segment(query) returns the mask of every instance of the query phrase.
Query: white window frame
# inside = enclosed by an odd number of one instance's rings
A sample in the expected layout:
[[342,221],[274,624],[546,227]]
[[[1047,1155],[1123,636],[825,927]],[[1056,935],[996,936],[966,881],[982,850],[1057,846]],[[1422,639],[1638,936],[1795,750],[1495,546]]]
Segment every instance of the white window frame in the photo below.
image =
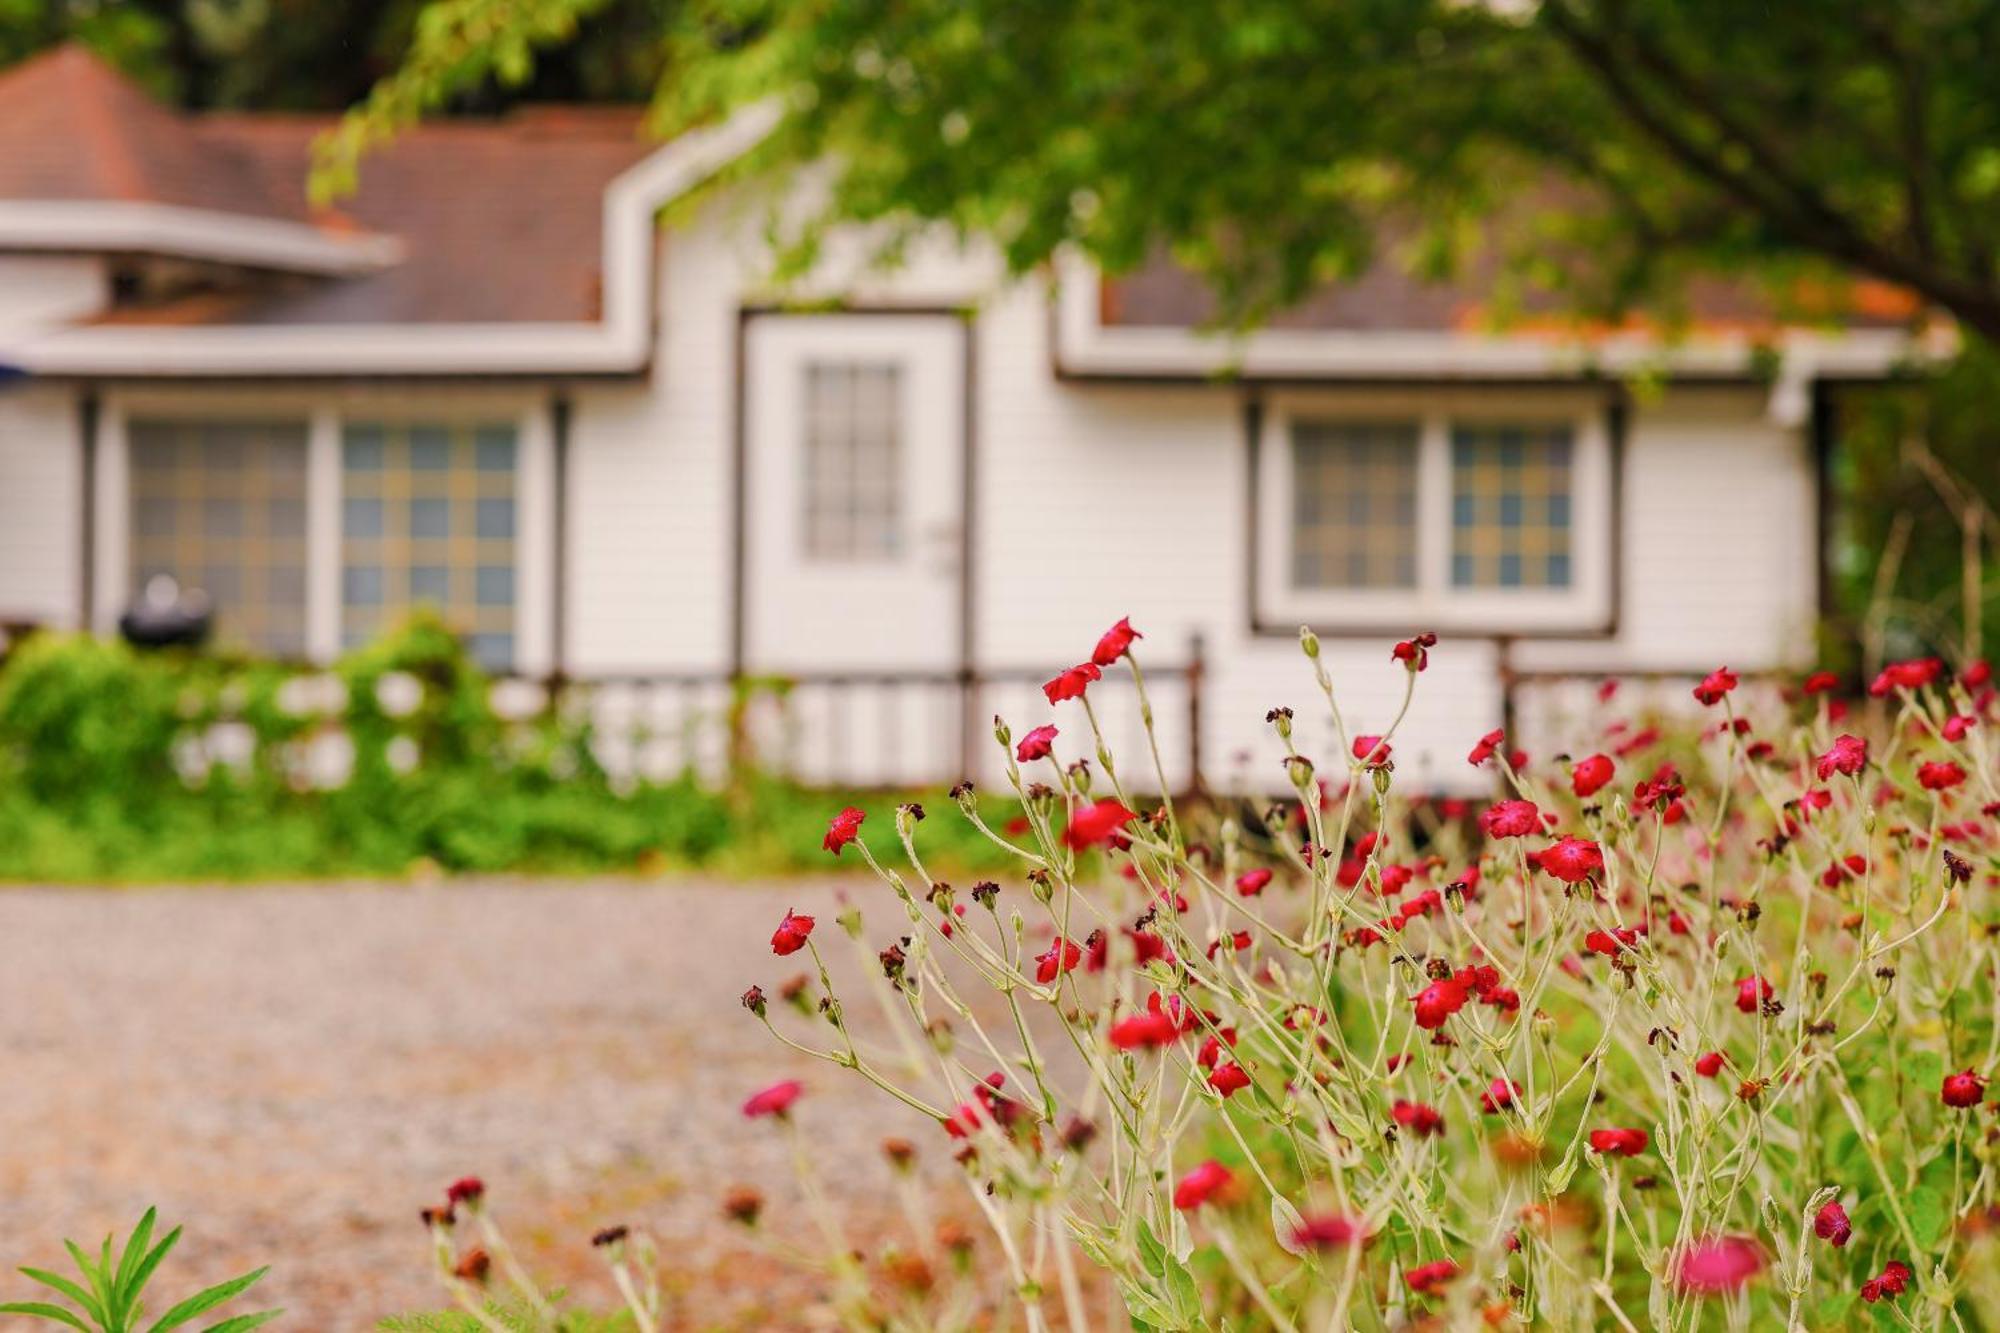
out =
[[[1535,392],[1449,389],[1437,392],[1290,392],[1268,398],[1258,442],[1255,618],[1259,624],[1307,624],[1332,630],[1549,634],[1603,632],[1613,613],[1614,466],[1602,395],[1587,390]],[[1302,587],[1296,580],[1293,427],[1299,422],[1412,423],[1417,427],[1416,587],[1407,589]],[[1571,584],[1565,588],[1454,587],[1451,582],[1453,426],[1567,425],[1572,437]]]
[[133,592],[129,585],[130,455],[128,424],[135,419],[207,421],[295,419],[307,422],[306,637],[308,659],[324,665],[341,655],[341,594],[342,432],[347,421],[467,424],[509,422],[516,427],[515,644],[514,674],[541,675],[553,669],[554,444],[546,394],[514,390],[414,389],[354,385],[308,390],[209,387],[120,389],[106,393],[99,423],[93,581],[94,631],[111,635]]

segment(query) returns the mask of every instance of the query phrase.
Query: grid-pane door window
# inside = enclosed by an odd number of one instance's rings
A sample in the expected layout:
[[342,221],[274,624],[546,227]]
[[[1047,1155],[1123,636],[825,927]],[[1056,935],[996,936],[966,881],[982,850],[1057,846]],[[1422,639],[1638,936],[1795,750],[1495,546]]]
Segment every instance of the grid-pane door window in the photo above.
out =
[[902,544],[902,370],[895,362],[811,361],[805,367],[802,544],[806,559],[820,562],[877,562],[896,558]]
[[138,596],[157,576],[171,576],[185,592],[198,590],[211,601],[217,643],[280,656],[302,656],[306,646],[306,477],[307,427],[303,421],[208,421],[133,419],[128,426],[129,492],[129,587]]
[[510,669],[515,661],[517,610],[517,430],[512,424],[352,422],[342,428],[341,627],[344,647],[367,641],[415,606],[432,606],[466,639],[476,660],[492,671]]
[[1299,421],[1292,426],[1293,486],[1292,566],[1295,586],[1310,589],[1408,589],[1417,583],[1418,522],[1418,427],[1413,423],[1339,423]]
[[1572,585],[1572,546],[1573,442],[1570,428],[1563,425],[1457,425],[1452,428],[1452,511],[1451,582],[1461,589],[1562,589]]

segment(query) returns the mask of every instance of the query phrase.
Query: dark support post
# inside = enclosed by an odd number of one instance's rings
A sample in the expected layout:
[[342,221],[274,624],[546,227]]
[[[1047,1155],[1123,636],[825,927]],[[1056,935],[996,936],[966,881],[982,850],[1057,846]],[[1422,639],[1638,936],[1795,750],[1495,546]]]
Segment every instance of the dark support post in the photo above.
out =
[[1187,785],[1190,796],[1198,797],[1206,793],[1203,769],[1203,697],[1206,670],[1204,637],[1198,630],[1190,637],[1189,656],[1186,671],[1188,744],[1188,765]]
[[1495,638],[1496,670],[1501,692],[1501,728],[1510,746],[1514,745],[1518,711],[1517,692],[1518,681],[1513,662],[1514,640],[1510,635]]
[[96,570],[96,500],[101,403],[98,391],[92,386],[83,390],[78,403],[78,421],[80,441],[80,487],[81,491],[78,611],[80,630],[88,634],[94,630]]
[[1811,451],[1815,494],[1815,581],[1816,612],[1823,630],[1845,628],[1836,626],[1837,612],[1832,559],[1835,516],[1834,458],[1838,432],[1837,404],[1827,380],[1814,379],[1810,389],[1809,442]]

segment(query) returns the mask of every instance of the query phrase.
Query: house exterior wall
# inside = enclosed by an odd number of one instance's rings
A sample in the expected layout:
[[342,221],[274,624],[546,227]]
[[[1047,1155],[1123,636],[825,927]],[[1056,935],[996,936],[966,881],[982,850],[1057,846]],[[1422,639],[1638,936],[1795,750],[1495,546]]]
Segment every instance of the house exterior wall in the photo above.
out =
[[89,316],[104,306],[110,289],[106,262],[100,257],[82,255],[0,254],[0,335],[60,324]]
[[65,627],[73,625],[80,610],[82,470],[76,389],[32,384],[0,385],[0,619]]

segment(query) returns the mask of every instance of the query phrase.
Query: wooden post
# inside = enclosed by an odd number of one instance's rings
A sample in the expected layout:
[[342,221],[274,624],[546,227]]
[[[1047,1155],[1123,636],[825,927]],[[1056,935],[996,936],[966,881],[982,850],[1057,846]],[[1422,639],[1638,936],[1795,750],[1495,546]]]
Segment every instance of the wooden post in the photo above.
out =
[[1188,764],[1187,784],[1189,795],[1199,797],[1205,793],[1202,735],[1203,719],[1203,695],[1205,679],[1205,644],[1203,635],[1197,631],[1190,637],[1188,662],[1185,671],[1187,696]]

